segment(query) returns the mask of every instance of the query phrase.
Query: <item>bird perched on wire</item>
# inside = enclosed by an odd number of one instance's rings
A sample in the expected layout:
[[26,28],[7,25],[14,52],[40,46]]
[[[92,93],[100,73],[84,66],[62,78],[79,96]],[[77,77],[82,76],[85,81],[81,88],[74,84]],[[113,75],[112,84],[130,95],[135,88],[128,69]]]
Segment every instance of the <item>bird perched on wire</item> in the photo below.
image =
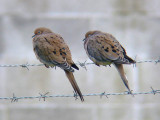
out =
[[129,91],[130,94],[132,94],[132,93],[129,86],[128,81],[125,75],[123,67],[123,64],[131,64],[137,62],[135,61],[129,57],[127,55],[125,50],[121,45],[116,39],[116,38],[111,35],[112,34],[102,32],[100,31],[90,31],[85,34],[84,45],[84,47],[86,51],[87,54],[92,61],[98,66],[102,65],[104,66],[112,64],[114,64],[118,71],[120,75],[123,82]]
[[77,93],[80,97],[81,101],[84,101],[82,94],[76,82],[73,74],[74,70],[73,68],[79,70],[79,69],[73,61],[72,58],[71,53],[68,46],[67,45],[64,41],[62,37],[60,35],[53,32],[49,29],[47,28],[42,27],[35,29],[33,39],[33,49],[37,58],[39,59],[39,61],[43,63],[47,68],[51,67],[55,67],[57,66],[64,70],[76,94]]

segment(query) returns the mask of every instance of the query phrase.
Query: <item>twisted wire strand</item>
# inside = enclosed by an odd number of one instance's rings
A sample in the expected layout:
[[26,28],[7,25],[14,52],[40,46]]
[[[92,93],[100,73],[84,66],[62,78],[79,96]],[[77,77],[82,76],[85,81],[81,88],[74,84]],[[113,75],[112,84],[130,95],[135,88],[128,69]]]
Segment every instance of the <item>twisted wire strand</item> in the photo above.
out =
[[[78,97],[78,95],[74,93],[73,95],[46,95],[50,93],[48,92],[44,94],[39,93],[39,96],[32,96],[20,97],[16,97],[14,93],[13,92],[13,96],[11,97],[0,97],[0,100],[11,100],[11,102],[18,102],[18,100],[23,99],[39,99],[39,100],[43,99],[45,101],[46,98],[64,97],[75,97],[76,100]],[[129,92],[115,93],[108,93],[105,92],[101,93],[95,93],[85,94],[82,96],[87,96],[85,97],[92,96],[101,96],[99,97],[106,96],[108,99],[108,96],[119,95],[130,95],[130,93]],[[25,63],[27,64],[12,64],[8,65],[4,64],[3,66],[1,63],[0,67],[18,67],[27,68],[29,71],[29,68],[27,67],[44,66],[43,64],[31,64]],[[144,95],[151,94],[155,95],[156,94],[160,94],[160,90],[154,90],[151,86],[151,91],[147,92],[135,92],[131,94],[136,95]],[[143,63],[154,63],[156,64],[160,62],[160,57],[159,59],[153,60],[147,60],[141,61],[137,61],[136,64]],[[95,63],[87,63],[86,61],[84,62],[79,62],[75,64],[82,66],[81,67],[86,69],[86,68],[87,65],[91,65]]]
[[[61,97],[74,97],[76,101],[78,99],[78,95],[74,93],[73,95],[47,95],[50,93],[48,92],[44,94],[39,93],[39,96],[28,96],[20,97],[16,97],[14,93],[13,92],[13,96],[11,97],[0,97],[0,100],[11,100],[11,102],[18,102],[18,100],[25,99],[39,99],[39,102],[42,98],[44,101],[48,98],[52,98]],[[108,98],[108,96],[112,96],[123,95],[131,95],[129,92],[115,93],[108,93],[104,92],[102,93],[95,93],[85,94],[82,96],[86,97],[95,96],[99,96],[101,98],[104,96]],[[147,92],[133,92],[132,95],[150,95],[153,94],[153,95],[158,94],[160,95],[160,90],[156,90],[151,87],[151,91]]]
[[[27,64],[9,64],[11,65],[4,64],[0,64],[0,67],[18,67],[27,68],[29,70],[28,66],[29,67],[41,66],[45,66],[42,64],[31,64],[25,63]],[[159,59],[153,60],[146,60],[142,61],[138,61],[134,64],[147,63],[156,63],[154,64],[160,63],[160,57]],[[86,69],[86,68],[87,65],[91,65],[95,63],[91,62],[88,62],[84,61],[86,62],[78,62],[75,64],[81,66],[81,67]]]

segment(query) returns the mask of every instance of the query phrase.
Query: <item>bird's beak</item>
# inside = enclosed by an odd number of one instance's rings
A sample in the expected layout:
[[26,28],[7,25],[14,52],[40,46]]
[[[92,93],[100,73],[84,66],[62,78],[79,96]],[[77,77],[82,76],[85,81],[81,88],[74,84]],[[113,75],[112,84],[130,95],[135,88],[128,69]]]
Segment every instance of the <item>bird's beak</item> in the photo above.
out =
[[31,37],[34,38],[36,35],[35,34]]

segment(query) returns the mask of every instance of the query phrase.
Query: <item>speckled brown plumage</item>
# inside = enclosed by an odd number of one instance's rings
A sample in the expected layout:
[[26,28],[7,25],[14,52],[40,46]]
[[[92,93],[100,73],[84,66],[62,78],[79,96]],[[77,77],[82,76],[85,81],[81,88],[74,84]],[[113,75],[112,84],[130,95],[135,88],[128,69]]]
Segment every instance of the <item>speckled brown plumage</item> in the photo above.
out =
[[75,92],[79,95],[82,101],[84,101],[83,97],[79,88],[76,82],[72,72],[74,72],[74,68],[78,70],[80,70],[79,69],[72,60],[71,53],[68,46],[67,45],[64,41],[62,37],[59,34],[53,33],[50,29],[42,27],[41,28],[37,28],[34,32],[35,35],[33,37],[33,48],[36,56],[39,60],[41,62],[48,68],[51,67],[55,67],[57,66],[64,70],[70,82],[73,87]]
[[116,38],[111,35],[112,34],[102,32],[100,31],[90,31],[86,33],[84,41],[84,47],[86,51],[87,54],[92,61],[97,65],[102,65],[106,66],[107,65],[114,64],[118,71],[125,85],[131,94],[131,91],[128,84],[128,81],[125,75],[123,68],[123,64],[129,64],[134,63],[136,62],[129,57],[128,57],[125,50],[121,45],[116,39]]

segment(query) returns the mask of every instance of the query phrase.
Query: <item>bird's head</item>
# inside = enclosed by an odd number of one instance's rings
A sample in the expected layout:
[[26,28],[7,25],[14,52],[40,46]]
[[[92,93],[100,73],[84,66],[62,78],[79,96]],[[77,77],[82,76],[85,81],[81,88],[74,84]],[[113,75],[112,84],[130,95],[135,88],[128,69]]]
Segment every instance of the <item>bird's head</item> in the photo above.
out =
[[85,34],[85,38],[83,41],[87,40],[85,39],[87,38],[93,35],[100,33],[101,31],[96,30],[94,31],[89,31]]
[[53,32],[49,29],[44,27],[40,27],[40,28],[35,29],[34,34],[32,37],[32,38],[36,36],[37,35],[39,35],[47,33],[51,33]]

